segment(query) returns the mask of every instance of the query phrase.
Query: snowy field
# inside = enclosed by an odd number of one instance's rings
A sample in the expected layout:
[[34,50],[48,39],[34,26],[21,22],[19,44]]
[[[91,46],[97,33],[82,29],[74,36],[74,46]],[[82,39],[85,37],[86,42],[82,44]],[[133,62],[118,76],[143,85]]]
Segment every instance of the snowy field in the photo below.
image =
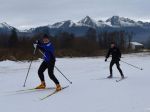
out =
[[[105,79],[109,74],[109,62],[104,62],[104,57],[90,58],[67,58],[57,59],[56,66],[74,83],[70,87],[42,101],[38,100],[54,90],[45,90],[41,91],[27,92],[15,94],[13,91],[25,89],[30,88],[37,86],[40,82],[38,78],[37,71],[40,64],[43,60],[34,61],[28,78],[26,87],[22,88],[29,64],[28,62],[22,62],[4,61],[0,62],[0,112],[150,112],[150,54],[147,53],[143,54],[141,53],[139,54],[123,55],[122,61],[123,60],[130,63],[144,68],[143,71],[136,69],[123,63],[120,64],[122,68],[125,76],[129,77],[128,78],[118,83],[115,81],[121,76],[114,65],[114,76],[118,78],[110,79]],[[63,86],[69,85],[67,81],[62,76],[59,72],[55,70],[55,73],[60,82]],[[48,87],[54,87],[54,84],[50,81],[48,77],[47,72],[45,72],[45,77]]]

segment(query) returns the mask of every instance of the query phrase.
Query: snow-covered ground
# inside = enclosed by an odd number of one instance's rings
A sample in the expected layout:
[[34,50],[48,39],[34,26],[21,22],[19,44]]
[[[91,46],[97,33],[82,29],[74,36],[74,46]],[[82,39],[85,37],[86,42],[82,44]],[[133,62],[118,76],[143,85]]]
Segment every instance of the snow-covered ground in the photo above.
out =
[[[18,62],[6,61],[0,62],[0,112],[150,112],[150,54],[143,54],[139,54],[123,55],[122,60],[126,61],[132,64],[143,67],[145,69],[142,71],[138,70],[123,63],[120,63],[125,75],[129,77],[128,78],[118,83],[115,81],[120,77],[120,76],[115,66],[114,67],[114,76],[118,78],[110,79],[105,79],[109,74],[109,62],[104,63],[104,57],[90,58],[67,58],[57,59],[56,66],[74,83],[70,87],[53,96],[41,101],[39,99],[52,92],[54,90],[46,90],[42,91],[30,92],[19,94],[13,94],[12,90],[13,91],[30,88],[37,86],[40,82],[38,78],[37,71],[40,64],[43,60],[34,61],[27,82],[26,88],[22,87],[26,74],[29,63],[27,62]],[[63,87],[69,84],[64,78],[59,72],[55,70],[55,74],[60,81]],[[49,80],[47,72],[45,72],[46,81],[49,88],[54,86],[53,82]]]

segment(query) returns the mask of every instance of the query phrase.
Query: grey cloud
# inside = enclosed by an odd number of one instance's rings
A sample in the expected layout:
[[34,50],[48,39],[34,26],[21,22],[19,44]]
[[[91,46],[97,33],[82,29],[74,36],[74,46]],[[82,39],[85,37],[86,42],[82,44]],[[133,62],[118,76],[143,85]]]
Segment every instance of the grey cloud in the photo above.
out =
[[118,15],[136,19],[142,19],[149,20],[149,14],[150,6],[149,8],[150,0],[0,0],[0,22],[7,22],[12,25],[17,27],[26,26],[37,26],[42,25],[51,24],[55,22],[60,21],[71,19],[72,20],[77,21],[87,15],[91,16],[91,17],[99,19],[103,18],[107,18],[113,15]]

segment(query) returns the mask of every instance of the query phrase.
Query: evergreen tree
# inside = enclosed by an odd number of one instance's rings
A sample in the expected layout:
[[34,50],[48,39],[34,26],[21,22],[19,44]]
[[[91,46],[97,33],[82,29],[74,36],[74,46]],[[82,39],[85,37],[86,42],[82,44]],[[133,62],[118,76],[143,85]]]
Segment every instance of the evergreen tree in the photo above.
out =
[[95,29],[91,28],[90,27],[86,33],[87,40],[88,39],[92,41],[96,41],[97,35],[95,34],[97,34]]
[[13,48],[17,46],[18,42],[18,37],[16,29],[12,29],[12,30],[9,40],[9,47]]

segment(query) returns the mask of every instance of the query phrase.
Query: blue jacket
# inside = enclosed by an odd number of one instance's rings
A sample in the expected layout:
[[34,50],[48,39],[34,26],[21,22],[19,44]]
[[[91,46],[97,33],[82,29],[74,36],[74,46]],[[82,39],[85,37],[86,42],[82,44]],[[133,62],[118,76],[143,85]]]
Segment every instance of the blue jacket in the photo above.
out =
[[54,53],[55,51],[53,46],[52,43],[48,42],[50,43],[40,43],[39,42],[38,47],[44,54],[43,58],[45,62],[48,62],[55,61],[55,57]]

